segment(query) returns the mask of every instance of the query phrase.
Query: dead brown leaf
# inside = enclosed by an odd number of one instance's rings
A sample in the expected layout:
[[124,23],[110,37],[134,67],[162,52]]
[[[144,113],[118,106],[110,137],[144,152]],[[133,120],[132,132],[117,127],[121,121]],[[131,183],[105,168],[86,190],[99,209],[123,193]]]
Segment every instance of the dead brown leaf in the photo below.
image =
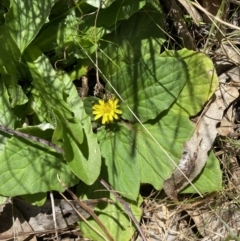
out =
[[190,181],[194,180],[201,171],[205,165],[208,156],[208,152],[212,147],[212,145],[216,137],[218,132],[216,127],[218,123],[222,120],[223,114],[225,110],[239,95],[237,88],[230,86],[225,85],[221,85],[216,91],[214,95],[213,99],[208,108],[204,111],[200,120],[196,126],[195,132],[190,140],[185,143],[184,147],[184,151],[180,160],[178,167],[169,179],[165,180],[164,185],[164,189],[167,195],[173,199],[177,200],[177,193],[189,184],[189,181],[185,179],[187,176]]

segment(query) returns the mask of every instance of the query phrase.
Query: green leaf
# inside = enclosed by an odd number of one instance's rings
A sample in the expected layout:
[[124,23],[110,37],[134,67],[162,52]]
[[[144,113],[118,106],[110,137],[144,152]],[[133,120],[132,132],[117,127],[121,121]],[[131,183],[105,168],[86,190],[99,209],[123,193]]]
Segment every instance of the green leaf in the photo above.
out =
[[[160,190],[163,188],[163,181],[169,177],[176,168],[169,157],[177,164],[181,157],[184,148],[184,144],[189,138],[195,127],[190,122],[187,116],[178,114],[173,111],[161,118],[153,125],[149,124],[144,125],[151,134],[166,152],[170,156],[168,157],[158,145],[143,129],[140,125],[136,125],[136,132],[138,132],[136,144],[139,153],[141,166],[141,183],[149,183],[153,185],[155,189]],[[220,168],[218,159],[211,153],[207,161],[205,168],[199,176],[193,183],[198,190],[202,193],[215,191],[220,189],[221,185],[222,175]],[[191,186],[184,190],[184,193],[194,193],[197,191]]]
[[35,119],[38,119],[32,124],[37,124],[47,122],[47,123],[51,123],[54,127],[56,125],[56,121],[55,119],[53,110],[52,110],[50,105],[48,105],[48,103],[44,101],[41,94],[37,89],[33,87],[31,90],[31,94],[29,98],[28,107],[29,110],[31,114],[34,113]]
[[8,92],[11,100],[11,107],[13,108],[17,105],[22,105],[27,103],[28,102],[28,98],[27,97],[23,91],[21,86],[17,85],[13,86],[14,85],[10,85],[8,88]]
[[[161,45],[165,40],[165,36],[163,32],[158,28],[164,28],[164,14],[163,14],[158,1],[155,0],[150,2],[139,11],[135,13],[128,19],[124,21],[117,27],[115,27],[115,31],[110,34],[104,36],[99,47],[101,50],[98,55],[99,57],[99,66],[102,72],[107,76],[116,74],[121,68],[123,64],[130,65],[135,64],[139,62],[145,55],[149,55],[152,57],[152,61],[154,61],[157,54],[159,54]],[[139,75],[141,75],[141,69],[131,69],[130,75],[135,78]],[[119,83],[125,80],[120,74],[118,78]],[[141,66],[144,68],[147,66]]]
[[[195,115],[199,112],[218,86],[218,80],[211,60],[206,56],[200,53],[184,49],[176,53],[170,52],[164,54],[161,56],[177,56],[185,61],[187,68],[187,72],[189,77],[185,85],[176,102],[168,112],[164,116],[160,116],[156,120],[145,125],[145,126],[173,160],[173,161],[177,163],[182,154],[185,141],[191,138],[194,128],[189,119],[190,115]],[[175,169],[175,166],[171,163],[169,159],[156,144],[152,145],[152,140],[147,145],[152,147],[152,152],[153,154],[156,147],[159,152],[159,157],[158,162],[165,163],[165,167],[160,175],[161,179],[156,182],[157,174],[154,170],[160,171],[160,166],[155,159],[155,164],[147,165],[146,162],[142,162],[142,182],[148,182],[148,173],[154,173],[149,178],[151,184],[157,189],[162,189],[163,180],[170,176],[165,173]],[[194,184],[201,193],[208,192],[215,190],[219,190],[219,183],[221,183],[221,172],[219,166],[219,161],[212,155],[208,158],[207,166]],[[146,133],[145,132],[145,137],[140,140],[147,140]],[[192,188],[187,188],[193,192],[197,192]],[[207,168],[210,164],[212,168]],[[206,189],[209,184],[209,190]],[[215,173],[213,176],[213,169]],[[215,168],[212,167],[213,164]]]
[[[173,160],[176,164],[180,158],[183,151],[184,142],[191,138],[194,128],[189,119],[190,115],[196,115],[203,107],[205,103],[213,93],[218,85],[218,80],[211,60],[206,56],[202,54],[184,49],[176,53],[173,52],[167,53],[161,56],[177,56],[185,61],[187,68],[189,77],[185,85],[176,102],[168,112],[164,116],[160,116],[156,120],[145,125],[145,126]],[[202,173],[194,184],[198,190],[202,193],[219,189],[219,183],[221,183],[221,173],[218,160],[214,156],[210,156],[207,165],[215,165],[214,172],[214,179],[211,168],[205,168]],[[157,148],[157,145],[147,144],[152,147],[153,154],[156,147],[159,152],[159,162],[165,163],[165,168],[160,176],[160,180],[154,182],[154,179],[157,180],[152,169],[160,171],[159,166],[160,166],[157,162],[147,165],[146,162],[142,162],[142,169],[146,175],[142,175],[142,182],[147,182],[148,177],[147,176],[148,173],[153,173],[149,179],[151,180],[151,184],[157,189],[162,189],[162,181],[168,177],[165,173],[175,169],[175,166],[170,161],[166,154],[162,152],[161,148]],[[147,140],[146,136],[141,140]],[[206,189],[209,184],[209,190]],[[192,188],[187,190],[193,191]]]
[[153,125],[148,123],[143,126],[150,132],[150,136],[146,131],[141,125],[137,124],[132,128],[134,129],[136,134],[135,141],[136,148],[139,154],[139,158],[141,167],[141,183],[149,183],[153,185],[155,189],[160,190],[163,188],[163,184],[164,180],[168,178],[171,174],[175,168],[174,163],[177,163],[181,156],[183,149],[183,144],[188,138],[193,128],[189,120],[185,116],[181,115],[177,115],[173,113],[168,112],[168,115],[160,116]]
[[14,126],[16,119],[16,118],[13,113],[10,105],[9,96],[4,84],[2,80],[0,82],[0,107],[1,105],[0,112],[1,119],[0,121],[1,125],[4,125],[10,127],[14,127]]
[[175,53],[171,51],[166,52],[161,55],[163,57],[167,57],[172,56],[180,58],[186,63],[186,68],[188,75],[187,83],[173,108],[174,111],[190,116],[194,116],[203,108],[203,104],[210,98],[218,86],[218,81],[215,69],[211,60],[211,59],[204,54],[199,52],[191,51],[187,49],[183,49]]
[[78,182],[78,178],[73,174],[68,166],[62,158],[62,156],[44,145],[37,143],[33,143],[32,141],[17,137],[12,137],[7,143],[4,150],[0,155],[1,175],[0,194],[6,196],[14,196],[38,193],[54,190],[62,192],[64,189],[56,177],[59,176],[62,182],[66,184],[66,186],[73,186]]
[[42,102],[45,102],[53,108],[57,110],[65,119],[70,119],[74,117],[71,111],[70,107],[66,102],[63,95],[64,87],[63,83],[58,77],[56,72],[51,65],[48,59],[42,54],[40,50],[35,47],[31,46],[27,50],[26,56],[29,68],[32,75],[33,81],[32,83],[41,96],[42,98]]
[[18,46],[21,52],[22,53],[35,37],[37,35],[44,23],[48,22],[48,17],[50,13],[51,9],[55,2],[55,0],[47,0],[43,2],[42,1],[34,0],[26,2],[24,1],[12,0],[8,13],[6,15],[6,24],[9,28],[11,34]]
[[72,118],[71,120],[67,120],[62,117],[58,112],[59,111],[55,110],[55,118],[57,121],[57,126],[54,137],[59,139],[55,139],[58,140],[62,139],[64,135],[63,132],[66,131],[74,140],[75,143],[76,141],[76,144],[81,145],[84,139],[82,127],[81,120],[80,120],[76,118]]
[[[0,114],[1,118],[0,120],[0,124],[7,127],[14,128],[15,124],[17,120],[16,116],[13,114],[10,103],[9,96],[7,90],[4,85],[4,83],[0,76]],[[9,135],[1,131],[0,140],[0,150],[1,152],[4,148],[5,144],[7,141],[9,137]]]
[[[113,204],[108,204],[107,206],[103,205],[99,205],[99,207],[94,209],[97,215],[98,213],[98,217],[103,224],[104,224],[108,231],[112,236],[114,240],[123,241],[130,240],[132,237],[136,229],[134,225],[128,216],[124,212],[123,207],[119,203]],[[103,241],[106,240],[101,237],[91,228],[84,222],[80,221],[80,228],[85,236],[93,240]],[[139,206],[142,201],[139,197],[138,202],[134,202],[128,201],[128,203],[134,216],[135,216],[137,221],[139,222],[141,218],[141,210]],[[89,220],[90,224],[94,227],[101,233],[106,236],[97,224],[95,220]]]
[[[222,188],[222,172],[219,163],[219,161],[215,156],[213,152],[211,152],[208,159],[206,164],[203,170],[193,182],[194,186],[202,193],[206,193],[209,192],[209,193],[221,190]],[[189,185],[180,192],[183,193],[196,193],[196,190],[190,185]]]
[[[133,199],[137,197],[137,193],[140,183],[150,183],[158,190],[163,189],[163,183],[172,173],[181,157],[184,147],[185,141],[189,140],[194,130],[194,126],[189,119],[190,115],[196,115],[203,107],[206,102],[215,90],[218,84],[217,77],[215,71],[212,63],[207,56],[191,51],[183,50],[176,53],[170,51],[167,57],[160,57],[168,61],[169,56],[178,56],[177,62],[186,62],[184,70],[186,74],[182,81],[186,83],[176,98],[176,100],[166,111],[162,111],[156,118],[141,125],[139,123],[132,125],[123,122],[113,127],[108,127],[108,130],[101,128],[98,133],[98,137],[101,147],[102,154],[104,158],[105,170],[101,175],[119,192],[124,196]],[[219,190],[219,183],[221,183],[221,172],[219,167],[219,163],[216,158],[211,156],[208,161],[208,165],[214,165],[215,174],[212,173],[213,167],[209,168],[207,166],[194,184],[199,191],[203,193],[207,191],[207,184],[209,184],[209,191]],[[166,80],[166,88],[165,90],[168,94],[172,80],[176,86],[178,78],[168,79],[169,83]],[[161,72],[163,76],[172,71],[168,69]],[[140,99],[136,99],[135,105],[141,105]],[[155,62],[146,66],[150,69]],[[123,108],[123,117],[126,114]],[[199,68],[200,63],[204,68]],[[121,89],[120,83],[117,90]],[[147,99],[142,98],[142,101],[147,101]],[[202,94],[196,96],[199,91]],[[129,196],[130,190],[133,195]],[[156,70],[158,65],[155,65]],[[160,105],[159,109],[163,108]],[[148,88],[146,85],[144,89]]]
[[[33,43],[40,49],[44,52],[55,51],[56,55],[52,58],[53,63],[61,59],[57,64],[68,64],[76,60],[76,58],[86,59],[87,57],[85,53],[92,54],[96,51],[95,38],[94,34],[96,33],[97,41],[101,38],[105,32],[102,28],[95,28],[94,21],[92,25],[88,21],[89,17],[85,22],[85,18],[83,19],[76,15],[76,8],[70,9],[66,1],[58,1],[53,10],[50,16],[52,20],[44,26],[38,36],[34,39]],[[81,15],[87,15],[90,13],[88,11],[83,13],[80,11]],[[87,4],[81,3],[81,7]]]
[[[67,102],[71,106],[71,110],[73,111],[75,118],[81,122],[83,129],[83,139],[82,143],[76,142],[74,135],[70,133],[66,125],[63,128],[63,135],[64,143],[65,157],[67,161],[69,166],[75,175],[76,175],[84,182],[89,185],[93,184],[99,176],[101,165],[101,157],[100,148],[97,140],[97,136],[92,131],[91,118],[87,115],[85,111],[83,102],[78,95],[77,91],[75,87],[71,81],[64,74],[63,81],[65,85],[65,91],[68,95]],[[77,135],[79,130],[75,129],[75,135]]]
[[80,144],[77,143],[75,139],[66,127],[64,125],[63,133],[63,137],[64,143],[63,148],[65,153],[65,157],[67,161],[69,166],[74,174],[80,178],[83,182],[89,185],[93,184],[99,176],[101,164],[100,155],[100,149],[98,145],[96,136],[93,134],[91,129],[87,131],[84,128],[84,135],[83,142]]
[[[125,65],[114,75],[108,77],[110,81],[126,103],[142,122],[153,119],[163,111],[169,108],[177,98],[187,79],[185,63],[179,59],[170,57],[164,57],[146,55],[142,61],[134,65]],[[136,121],[132,114],[125,105],[122,105],[123,114],[122,115],[123,118],[131,121]]]
[[98,139],[100,143],[101,147],[101,153],[104,158],[102,168],[102,178],[108,182],[113,186],[115,190],[119,191],[123,196],[128,198],[132,200],[135,200],[138,194],[140,186],[140,170],[138,150],[136,150],[134,145],[135,133],[121,125],[113,125],[110,130],[106,130],[103,126],[98,132]]
[[21,195],[21,199],[22,198],[33,205],[40,206],[44,205],[44,204],[46,201],[47,197],[47,193],[38,193],[34,194],[31,194]]
[[64,51],[71,52],[73,47],[71,42],[73,42],[73,40],[77,38],[77,34],[76,30],[78,27],[79,22],[78,24],[79,19],[76,17],[74,9],[70,12],[68,8],[66,2],[60,1],[62,2],[58,2],[58,6],[61,3],[65,5],[60,5],[59,7],[59,11],[57,16],[52,16],[52,20],[50,22],[43,26],[43,28],[37,37],[33,40],[34,45],[35,45],[44,52],[45,52],[61,48],[62,46],[62,52]]
[[[140,9],[146,4],[146,0],[130,0],[128,1],[115,1],[108,7],[102,10],[98,13],[97,20],[96,25],[97,23],[97,27],[103,26],[104,27],[108,27],[108,28],[114,25],[116,28],[116,26],[120,20],[127,19]],[[95,14],[85,19],[88,21],[83,21],[90,25],[94,26],[95,24],[94,23],[96,18],[96,14]]]
[[[95,182],[91,187],[83,184],[79,184],[77,190],[77,194],[80,198],[84,200],[93,199],[97,199],[101,200],[103,197],[109,199],[116,201],[114,204],[104,202],[100,202],[94,210],[98,217],[100,219],[114,239],[114,240],[123,241],[130,240],[136,228],[134,224],[124,210],[122,205],[115,198],[112,194],[109,194],[99,182]],[[140,206],[143,200],[139,195],[137,201],[133,201],[126,199],[125,200],[128,204],[134,216],[138,222],[140,221],[142,212]],[[88,226],[85,222],[81,221],[80,223],[80,228],[84,234],[85,237],[89,237],[93,240],[103,240],[92,228]],[[88,221],[104,236],[106,236],[101,229],[97,224],[95,220],[89,219]]]
[[[100,151],[97,142],[96,136],[92,133],[91,126],[91,120],[85,113],[82,102],[77,93],[76,89],[69,79],[67,75],[59,76],[57,77],[48,60],[42,55],[34,61],[28,62],[31,71],[33,75],[33,83],[35,87],[42,96],[42,102],[47,102],[53,110],[55,114],[56,126],[57,128],[54,135],[54,141],[61,138],[64,140],[63,147],[68,164],[73,172],[83,181],[88,184],[92,184],[99,175],[101,162],[100,157]],[[84,129],[84,133],[83,134],[82,125]],[[38,52],[36,50],[35,57]],[[30,59],[34,59],[30,55]],[[68,98],[65,97],[67,93]]]
[[[102,167],[103,173],[101,174],[102,178],[106,180],[118,191],[124,196],[133,200],[137,197],[141,183],[149,183],[153,185],[155,189],[160,190],[162,189],[164,180],[170,176],[175,167],[171,162],[164,151],[159,146],[160,144],[176,164],[183,149],[183,143],[188,137],[193,128],[190,122],[186,120],[185,116],[171,115],[166,115],[162,118],[159,118],[159,121],[153,125],[149,124],[145,124],[144,126],[158,142],[157,144],[141,125],[137,124],[133,125],[134,126],[119,124],[113,128],[107,131],[103,128],[100,129],[98,133],[98,139],[100,143],[102,156],[104,157],[104,164]],[[178,120],[177,127],[177,132],[176,127],[175,120]]]
[[19,76],[18,70],[20,69],[18,67],[21,55],[20,51],[18,47],[9,33],[9,32],[5,26],[3,26],[2,28],[1,26],[0,45],[1,54],[0,59],[0,71],[2,74],[6,74],[11,75],[13,79],[15,84],[17,83],[17,80]]
[[99,54],[99,67],[106,77],[106,81],[110,83],[106,86],[111,92],[113,87],[126,103],[122,105],[123,113],[122,118],[135,122],[135,119],[127,107],[129,106],[134,113],[139,117],[142,122],[153,119],[164,110],[168,109],[177,98],[185,83],[186,79],[186,72],[185,63],[177,57],[162,58],[158,55],[160,50],[160,46],[165,38],[163,33],[156,24],[163,27],[163,20],[164,16],[158,2],[156,1],[151,1],[139,11],[133,14],[129,19],[122,22],[113,33],[106,35],[100,45],[101,51]]
[[[57,142],[62,140],[63,136],[64,126],[63,128],[64,124],[64,121],[61,121],[61,117],[60,117],[56,114],[54,114],[54,120],[56,121],[55,124],[55,129],[52,137],[52,141],[53,143],[57,143]],[[82,139],[81,137],[81,141],[82,143]],[[81,136],[82,138],[82,135]]]

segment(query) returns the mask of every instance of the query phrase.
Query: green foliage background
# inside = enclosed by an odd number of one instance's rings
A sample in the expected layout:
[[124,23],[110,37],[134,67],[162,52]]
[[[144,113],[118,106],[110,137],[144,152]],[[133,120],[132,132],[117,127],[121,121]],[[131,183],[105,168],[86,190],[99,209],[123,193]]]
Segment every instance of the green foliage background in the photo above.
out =
[[[31,194],[44,200],[43,193],[54,190],[62,192],[64,189],[57,179],[57,174],[68,187],[78,184],[78,195],[82,198],[96,198],[110,195],[105,192],[94,192],[100,189],[98,178],[102,178],[131,203],[135,215],[140,219],[141,212],[139,208],[141,201],[139,190],[141,183],[150,183],[158,190],[163,189],[163,183],[172,173],[182,153],[184,142],[190,138],[195,128],[188,118],[197,114],[211,96],[218,84],[217,77],[211,60],[203,54],[185,49],[178,51],[166,50],[160,55],[160,50],[166,40],[164,29],[164,16],[158,1],[132,0],[128,1],[118,0],[107,1],[99,8],[100,1],[63,1],[47,0],[43,2],[36,0],[28,1],[6,0],[2,2],[0,14],[0,103],[1,125],[48,140],[64,149],[64,155],[45,145],[26,139],[12,136],[1,131],[0,142],[0,196],[13,196],[22,195],[29,200]],[[86,74],[88,66],[99,68],[101,78],[106,82],[106,88],[121,99],[122,120],[111,125],[98,127],[97,133],[93,133],[93,125],[91,112],[92,96],[81,100],[72,81]],[[116,240],[129,240],[135,230],[118,204],[114,206],[97,207],[96,211]],[[195,183],[196,188],[202,193],[215,191],[221,188],[221,173],[217,159],[211,154],[207,164]],[[87,236],[98,240],[102,239],[82,222],[81,228]],[[121,226],[111,221],[117,218],[121,221]],[[190,187],[183,192],[196,192]],[[22,128],[27,119],[31,124]],[[96,66],[96,55],[99,62]]]

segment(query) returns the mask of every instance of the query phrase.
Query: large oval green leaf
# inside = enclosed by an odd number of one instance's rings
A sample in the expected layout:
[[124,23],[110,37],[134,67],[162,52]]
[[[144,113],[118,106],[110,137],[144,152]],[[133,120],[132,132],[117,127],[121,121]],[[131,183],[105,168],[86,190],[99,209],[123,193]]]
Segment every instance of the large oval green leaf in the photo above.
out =
[[115,75],[109,76],[110,81],[114,87],[125,101],[126,105],[122,105],[123,111],[123,118],[131,121],[135,121],[135,119],[127,107],[129,107],[139,118],[143,122],[153,119],[163,111],[169,108],[177,98],[187,80],[186,67],[184,62],[177,58],[173,57],[166,57],[154,56],[154,60],[149,54],[137,64],[133,65],[124,65]]
[[13,196],[45,192],[54,190],[59,191],[64,191],[65,188],[62,186],[57,177],[58,175],[62,182],[66,184],[66,186],[72,186],[78,183],[79,179],[73,174],[68,166],[63,159],[62,156],[51,149],[39,143],[33,143],[32,141],[17,137],[14,137],[9,140],[0,156],[1,176],[0,191],[0,195],[7,196]]

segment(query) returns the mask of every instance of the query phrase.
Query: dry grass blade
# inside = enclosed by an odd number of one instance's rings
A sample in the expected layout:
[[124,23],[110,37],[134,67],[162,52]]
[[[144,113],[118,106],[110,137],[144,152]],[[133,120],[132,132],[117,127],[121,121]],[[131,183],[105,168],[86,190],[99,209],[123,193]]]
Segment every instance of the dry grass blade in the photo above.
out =
[[196,2],[191,2],[192,6],[193,5],[204,13],[211,18],[224,25],[229,27],[233,29],[240,30],[240,27],[233,25],[225,21],[224,21],[218,17],[217,17],[213,15],[205,9],[197,2],[195,1]]
[[58,229],[56,219],[55,205],[54,201],[54,197],[52,192],[50,192],[50,197],[52,208],[53,218],[55,233],[55,238],[58,239]]
[[199,26],[199,23],[203,21],[201,16],[195,8],[195,7],[192,6],[188,1],[184,0],[178,0],[184,7],[189,14],[196,25]]

